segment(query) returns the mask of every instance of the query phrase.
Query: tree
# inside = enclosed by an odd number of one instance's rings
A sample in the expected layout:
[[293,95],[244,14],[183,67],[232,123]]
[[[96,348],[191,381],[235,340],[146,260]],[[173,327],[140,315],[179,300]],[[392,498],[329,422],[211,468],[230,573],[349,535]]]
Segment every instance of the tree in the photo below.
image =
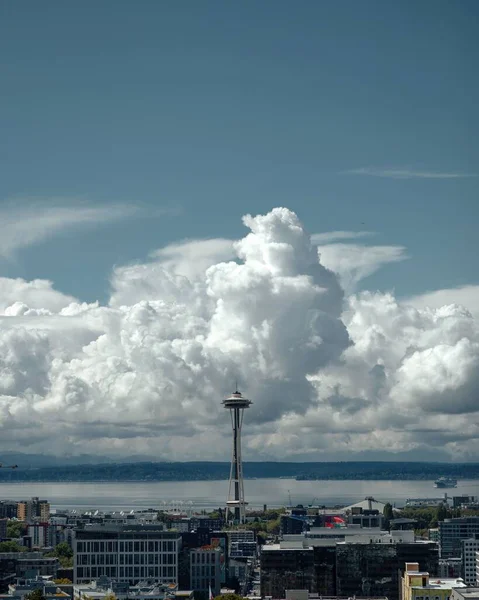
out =
[[214,600],[244,600],[244,598],[240,595],[232,593],[228,593],[221,595],[217,596]]
[[390,521],[390,520],[394,519],[394,514],[392,505],[390,503],[386,503],[383,510],[383,514],[386,520]]
[[57,545],[53,551],[48,553],[43,556],[48,557],[55,557],[59,559],[59,561],[63,568],[73,568],[73,551],[67,542],[62,542]]
[[21,521],[9,520],[7,523],[7,538],[18,538],[25,534],[26,527],[25,523]]
[[4,542],[0,542],[0,552],[26,552],[27,548],[23,546],[20,546],[17,542],[13,541],[6,541]]
[[24,596],[26,600],[46,600],[42,589],[37,589]]
[[73,551],[69,544],[65,542],[60,542],[55,548],[55,553],[58,558],[72,558],[73,556]]
[[266,527],[267,532],[271,534],[279,534],[280,530],[280,518],[278,517],[277,519],[271,520],[268,521]]
[[436,521],[439,522],[444,521],[445,518],[448,518],[449,514],[449,512],[447,508],[442,503],[437,507],[436,512]]

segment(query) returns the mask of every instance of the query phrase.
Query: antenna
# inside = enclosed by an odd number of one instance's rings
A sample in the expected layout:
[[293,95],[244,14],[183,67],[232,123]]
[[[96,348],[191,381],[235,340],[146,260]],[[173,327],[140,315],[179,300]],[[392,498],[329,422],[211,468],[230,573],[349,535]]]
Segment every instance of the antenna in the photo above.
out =
[[235,378],[235,393],[238,393],[238,380],[239,379]]

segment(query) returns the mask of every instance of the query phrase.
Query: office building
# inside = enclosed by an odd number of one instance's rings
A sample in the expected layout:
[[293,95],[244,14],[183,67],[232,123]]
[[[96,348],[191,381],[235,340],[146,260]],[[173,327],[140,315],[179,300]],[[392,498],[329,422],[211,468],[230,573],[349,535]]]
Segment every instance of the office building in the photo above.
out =
[[314,551],[312,546],[304,547],[300,541],[296,546],[291,544],[287,547],[276,544],[262,546],[260,557],[261,581],[261,597],[270,596],[274,598],[284,598],[286,589],[304,589],[315,593],[316,587],[314,561]]
[[211,517],[207,516],[195,516],[190,519],[191,523],[191,530],[204,529],[208,529],[214,531],[219,531],[223,528],[224,524],[224,519],[220,517],[216,518]]
[[430,528],[428,531],[428,538],[431,542],[432,541],[439,543],[440,542],[439,529],[437,528]]
[[151,579],[163,583],[178,583],[178,553],[181,546],[181,538],[178,532],[165,531],[153,525],[93,525],[76,531],[74,542],[74,583],[88,582],[103,576],[133,585],[142,580]]
[[448,558],[446,559],[439,559],[439,565],[437,575],[441,578],[450,578],[448,579],[457,578],[463,578],[463,571],[462,558]]
[[465,517],[446,519],[439,523],[439,533],[441,558],[460,557],[462,552],[462,542],[467,539],[474,538],[476,534],[479,534],[479,516],[473,517]]
[[256,556],[257,550],[257,546],[256,542],[245,542],[235,542],[231,543],[229,550],[229,556],[232,558],[239,558],[243,557],[248,558],[252,558]]
[[190,550],[190,589],[204,596],[208,596],[210,587],[213,595],[215,596],[219,595],[221,587],[221,561],[222,555],[220,547],[208,546],[203,547]]
[[313,546],[316,593],[323,597],[336,595],[336,545]]
[[304,517],[300,516],[286,515],[281,515],[280,520],[280,531],[281,535],[298,535],[309,529],[308,520]]
[[12,552],[10,553],[0,553],[0,579],[4,579],[10,574],[14,574],[14,578],[24,578],[30,573],[34,572],[40,576],[49,576],[55,579],[61,564],[57,558],[50,557],[46,558],[39,552]]
[[[408,562],[418,562],[423,570],[436,573],[438,566],[438,548],[436,543],[430,542],[401,542],[393,543],[392,537],[389,542],[374,541],[371,537],[371,541],[353,542],[339,542],[336,547],[336,592],[338,596],[386,596],[391,600],[398,600],[400,575]],[[407,531],[399,533],[413,533]]]
[[5,500],[0,500],[0,518],[4,518],[11,519],[17,517],[17,502],[13,501]]
[[236,542],[255,542],[256,538],[255,536],[255,532],[251,530],[233,530],[227,531],[228,541],[229,545]]
[[436,600],[449,600],[453,588],[465,588],[467,587],[462,579],[445,579],[434,577],[430,578],[428,571],[420,571],[418,563],[407,563],[405,567],[405,571],[401,581],[402,600],[424,600],[424,598],[430,598]]
[[253,564],[251,560],[246,558],[230,558],[228,565],[229,579],[232,581],[237,580],[240,594],[244,596],[247,592],[247,584],[253,572]]
[[0,540],[5,540],[3,539],[7,538],[7,527],[8,519],[2,518],[0,520]]

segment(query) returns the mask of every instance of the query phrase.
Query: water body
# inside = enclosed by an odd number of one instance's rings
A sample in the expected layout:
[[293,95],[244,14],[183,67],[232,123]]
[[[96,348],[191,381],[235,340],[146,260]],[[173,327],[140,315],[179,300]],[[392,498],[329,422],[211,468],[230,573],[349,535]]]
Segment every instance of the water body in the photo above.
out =
[[[228,487],[228,481],[147,482],[89,483],[37,483],[29,482],[0,484],[0,499],[22,500],[35,496],[49,500],[54,509],[69,509],[130,510],[134,508],[164,508],[166,503],[177,502],[190,503],[193,510],[209,509],[224,505]],[[384,502],[388,501],[399,506],[409,497],[442,497],[446,491],[448,495],[479,495],[479,480],[461,480],[456,489],[442,490],[435,489],[432,481],[349,481],[298,481],[291,479],[256,479],[245,481],[245,494],[251,508],[259,508],[266,504],[270,507],[289,506],[289,494],[293,504],[317,504],[321,505],[350,504],[370,496]]]

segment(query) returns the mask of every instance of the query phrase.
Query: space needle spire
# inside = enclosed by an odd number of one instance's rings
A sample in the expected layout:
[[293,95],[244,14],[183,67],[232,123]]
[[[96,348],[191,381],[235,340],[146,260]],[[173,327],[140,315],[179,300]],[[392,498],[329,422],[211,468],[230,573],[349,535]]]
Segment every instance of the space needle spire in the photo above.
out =
[[230,411],[233,433],[233,443],[228,496],[226,506],[226,521],[232,520],[236,523],[244,523],[246,514],[245,508],[247,504],[245,501],[241,451],[241,433],[244,411],[247,408],[252,404],[252,401],[244,398],[237,388],[235,392],[222,401],[224,408]]

